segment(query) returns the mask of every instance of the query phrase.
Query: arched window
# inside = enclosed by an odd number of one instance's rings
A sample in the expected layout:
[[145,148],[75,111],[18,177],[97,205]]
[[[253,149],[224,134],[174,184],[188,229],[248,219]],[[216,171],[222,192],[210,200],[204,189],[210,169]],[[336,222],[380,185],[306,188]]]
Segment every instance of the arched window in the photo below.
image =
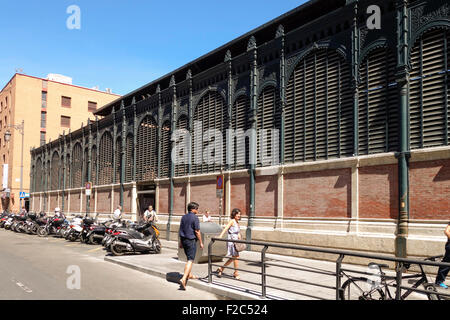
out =
[[248,119],[248,112],[250,108],[250,101],[247,95],[240,95],[236,100],[233,105],[232,109],[231,118],[231,129],[233,130],[234,136],[233,141],[229,141],[229,145],[233,147],[233,159],[231,159],[230,168],[233,170],[245,169],[249,163],[249,147],[250,135],[248,138],[244,135],[250,127]]
[[391,51],[386,48],[380,48],[372,51],[362,62],[359,67],[360,83],[359,82],[358,117],[359,154],[365,154],[363,155],[393,151],[397,150],[398,144],[398,99],[395,78],[395,73],[396,61],[394,56]]
[[82,187],[82,173],[83,159],[83,155],[82,148],[80,143],[76,143],[74,147],[73,146],[72,159],[72,188],[77,188]]
[[411,52],[410,93],[410,145],[412,149],[437,146],[448,145],[448,128],[449,114],[448,107],[450,83],[448,80],[450,57],[449,47],[450,37],[450,30],[435,29],[425,32],[416,42]]
[[111,133],[107,130],[102,136],[100,140],[99,147],[99,154],[98,161],[99,169],[98,184],[100,185],[111,184],[113,181],[113,139]]
[[278,164],[280,159],[279,155],[280,119],[280,101],[278,92],[274,86],[267,86],[261,93],[258,98],[257,111],[257,166],[274,165]]
[[35,192],[39,192],[43,191],[43,187],[42,189],[43,183],[43,167],[42,163],[41,158],[39,158],[36,160],[35,179],[34,177],[35,183],[34,190]]
[[97,167],[98,161],[97,152],[97,148],[94,144],[94,146],[92,146],[91,155],[91,180],[93,184],[94,185],[98,184],[97,177]]
[[[196,174],[219,171],[222,166],[225,166],[226,146],[225,140],[226,136],[226,106],[223,98],[217,91],[210,91],[202,97],[195,110],[194,117],[194,128],[191,128],[191,132],[195,132],[192,136],[192,173]],[[195,129],[195,123],[201,124],[201,131],[196,133]],[[203,139],[200,137],[197,135],[203,135]],[[201,142],[196,144],[196,140]]]
[[287,84],[285,114],[285,162],[311,161],[353,155],[353,98],[350,83],[350,68],[343,58],[334,50],[321,49],[312,51],[299,62]]
[[116,140],[115,160],[115,183],[119,183],[120,182],[121,168],[121,164],[122,142],[122,138],[120,137],[119,136]]
[[59,161],[59,157],[58,152],[55,151],[53,154],[51,164],[51,181],[50,190],[55,190],[59,189],[59,184],[58,186],[59,178],[60,166]]
[[137,156],[136,163],[136,177],[137,181],[147,181],[157,178],[158,145],[157,128],[157,124],[152,116],[146,116],[140,124],[138,130],[136,151]]
[[134,151],[133,140],[133,136],[132,134],[128,134],[126,140],[125,171],[125,182],[131,182],[133,179],[133,173]]
[[[189,167],[189,163],[182,163],[178,164],[175,164],[175,175],[178,176],[183,176],[188,174]],[[189,123],[188,119],[185,115],[181,115],[178,119],[176,127],[177,130],[181,130],[183,129],[187,131]],[[189,156],[185,156],[184,153],[180,153],[179,157],[183,159],[185,159]],[[185,151],[188,152],[188,150]]]
[[160,173],[161,177],[168,177],[169,175],[171,156],[170,151],[170,136],[171,130],[169,121],[166,121],[163,125],[161,129],[160,150],[161,148],[160,165]]

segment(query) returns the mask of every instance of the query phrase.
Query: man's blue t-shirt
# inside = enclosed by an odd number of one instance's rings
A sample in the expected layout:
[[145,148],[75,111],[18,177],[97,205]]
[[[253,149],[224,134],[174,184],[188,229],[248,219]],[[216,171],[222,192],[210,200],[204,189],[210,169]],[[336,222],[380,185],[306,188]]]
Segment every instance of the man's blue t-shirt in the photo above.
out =
[[200,223],[198,218],[195,213],[191,212],[189,212],[189,213],[183,216],[181,220],[180,225],[179,233],[180,237],[190,239],[196,239],[196,236],[194,232],[196,230],[200,230]]

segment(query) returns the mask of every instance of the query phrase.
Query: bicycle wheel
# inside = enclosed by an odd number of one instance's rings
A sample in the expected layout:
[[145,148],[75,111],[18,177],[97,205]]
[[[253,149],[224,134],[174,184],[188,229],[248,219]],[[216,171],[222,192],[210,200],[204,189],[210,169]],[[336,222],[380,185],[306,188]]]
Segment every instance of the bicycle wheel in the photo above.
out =
[[369,279],[365,278],[349,278],[342,286],[340,292],[340,296],[341,300],[385,300],[385,296],[383,292],[380,288],[374,288]]

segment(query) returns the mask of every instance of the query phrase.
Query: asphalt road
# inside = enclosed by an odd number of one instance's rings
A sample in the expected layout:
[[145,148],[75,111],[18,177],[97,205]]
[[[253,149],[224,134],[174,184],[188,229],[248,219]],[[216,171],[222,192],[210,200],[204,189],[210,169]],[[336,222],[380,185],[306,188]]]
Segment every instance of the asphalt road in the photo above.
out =
[[34,235],[20,234],[0,228],[0,300],[200,300],[217,300],[221,297],[192,287],[185,291],[180,290],[178,285],[159,278],[103,261],[105,253],[102,246],[68,242],[67,240],[50,237],[44,239]]

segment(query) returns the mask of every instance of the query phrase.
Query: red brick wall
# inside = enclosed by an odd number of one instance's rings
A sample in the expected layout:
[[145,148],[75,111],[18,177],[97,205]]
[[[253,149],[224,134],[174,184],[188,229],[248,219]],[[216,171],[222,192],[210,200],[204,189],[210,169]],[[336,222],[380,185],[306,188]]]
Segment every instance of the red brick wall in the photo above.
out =
[[[125,189],[124,191],[123,198],[124,196],[123,203],[123,212],[126,213],[130,213],[131,211],[132,190],[133,189]],[[120,193],[119,195],[119,202],[120,200]]]
[[186,200],[186,183],[175,183],[174,186],[174,214],[185,214],[187,205]]
[[243,216],[246,215],[248,216],[250,209],[249,210],[250,200],[250,185],[248,176],[243,178],[237,178],[231,179],[230,204],[230,210],[233,210],[235,208],[239,208],[241,211]]
[[450,220],[450,160],[438,160],[434,161],[415,162],[410,163],[410,171],[409,175],[410,187],[410,219],[437,219]]
[[397,219],[398,215],[398,167],[396,163],[391,165],[373,166],[363,167],[359,168],[359,218],[374,218]]
[[278,202],[278,176],[272,176],[260,176],[256,177],[255,192],[255,216],[263,216],[276,217],[278,212],[277,210]]
[[75,213],[80,212],[80,191],[75,191],[70,194],[70,212],[74,212]]
[[57,199],[57,195],[55,194],[56,195],[52,195],[49,197],[50,203],[49,202],[50,206],[50,208],[53,212],[54,208],[58,207]]
[[285,174],[284,187],[284,217],[351,217],[351,169],[338,169],[315,172],[309,172],[289,174]]
[[207,181],[191,182],[191,195],[190,197],[191,201],[196,202],[200,205],[200,213],[203,213],[205,209],[209,209],[212,215],[218,215],[219,204],[219,200],[216,196],[216,180],[212,181]]
[[111,209],[111,190],[98,190],[97,193],[97,212],[100,213],[111,213],[114,211],[112,210]]
[[159,213],[166,214],[170,213],[169,212],[169,197],[170,185],[160,185],[159,190]]
[[[113,204],[114,210],[111,211],[114,211],[117,206],[120,205],[120,188],[118,189],[114,189],[114,199]],[[122,210],[123,212],[123,207]]]

